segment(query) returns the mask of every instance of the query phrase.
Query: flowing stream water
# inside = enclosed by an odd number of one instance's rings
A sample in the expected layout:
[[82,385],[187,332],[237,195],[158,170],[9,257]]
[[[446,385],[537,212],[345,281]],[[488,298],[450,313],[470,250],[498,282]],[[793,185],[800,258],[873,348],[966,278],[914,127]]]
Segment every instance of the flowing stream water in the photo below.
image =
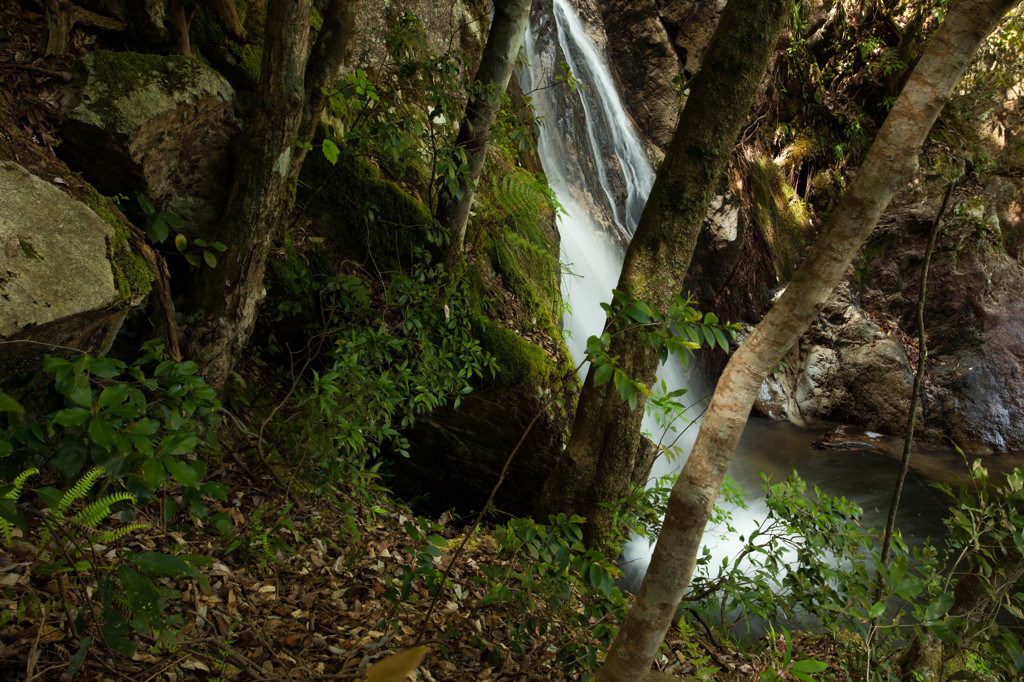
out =
[[[530,66],[521,76],[525,91],[530,92],[541,124],[537,149],[549,181],[565,211],[559,218],[562,260],[570,270],[563,276],[563,294],[569,309],[564,321],[569,349],[578,363],[584,356],[587,336],[600,333],[606,318],[600,302],[609,300],[618,278],[626,244],[635,229],[655,175],[636,128],[624,109],[599,42],[601,29],[585,25],[567,0],[551,0],[550,12],[535,8],[524,46]],[[865,524],[877,527],[883,525],[898,464],[894,458],[872,453],[811,451],[810,443],[824,431],[800,429],[791,425],[754,420],[748,425],[729,474],[748,492],[748,511],[734,510],[734,526],[746,533],[766,512],[760,487],[761,471],[778,481],[795,469],[806,480],[819,484],[825,493],[853,498],[865,509]],[[934,537],[942,531],[938,520],[943,504],[934,491],[915,478],[909,482],[901,506],[900,524],[906,538]],[[629,582],[638,582],[646,570],[652,548],[642,539],[628,542],[620,559]],[[691,396],[700,396],[703,389],[695,378],[686,376],[678,362],[671,359],[658,375],[673,389],[689,387]],[[715,563],[737,551],[741,543],[737,537],[705,536],[705,542],[715,556]],[[550,86],[562,63],[567,64],[582,87]],[[684,461],[668,462],[662,458],[656,463],[651,479],[680,469]],[[688,454],[699,424],[695,423],[675,445]],[[661,433],[649,416],[644,427],[655,440],[678,436]],[[690,416],[696,422],[700,409]]]

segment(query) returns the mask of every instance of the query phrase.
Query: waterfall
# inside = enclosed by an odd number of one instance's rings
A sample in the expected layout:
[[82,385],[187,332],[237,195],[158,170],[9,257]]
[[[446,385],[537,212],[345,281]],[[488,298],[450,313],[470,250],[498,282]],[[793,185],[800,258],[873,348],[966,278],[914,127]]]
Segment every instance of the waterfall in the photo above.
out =
[[[561,259],[570,269],[563,277],[563,295],[570,311],[564,321],[569,349],[577,362],[584,357],[587,336],[600,333],[606,317],[600,303],[609,299],[618,278],[626,245],[636,226],[654,179],[652,164],[639,141],[640,135],[624,108],[600,46],[589,35],[601,36],[603,29],[586,27],[567,0],[552,0],[548,11],[535,7],[524,45],[530,66],[519,75],[525,90],[531,94],[540,122],[538,150],[546,175],[566,213],[558,217],[561,236]],[[711,550],[713,567],[737,552],[746,536],[767,513],[759,478],[764,471],[776,482],[798,468],[806,480],[821,484],[826,494],[854,495],[865,510],[864,524],[882,524],[896,462],[877,455],[852,459],[849,453],[814,453],[808,445],[822,432],[754,420],[746,430],[729,473],[745,488],[749,510],[732,508],[733,524],[739,531],[731,536],[706,532],[702,543]],[[915,541],[942,532],[934,495],[922,482],[905,490],[899,516],[905,539]],[[629,541],[620,558],[628,586],[638,584],[649,562],[651,549],[645,539]],[[671,390],[691,385],[678,362],[671,361],[658,373]],[[583,88],[550,87],[563,62],[568,65]],[[684,461],[668,462],[662,457],[655,463],[652,478],[679,470]],[[695,423],[676,446],[688,455],[697,430]],[[676,436],[662,433],[648,415],[643,427],[656,440]],[[691,403],[703,396],[703,389],[693,385],[688,396]]]
[[[541,119],[538,150],[546,175],[566,213],[558,217],[561,237],[561,259],[570,270],[563,277],[563,295],[569,310],[564,321],[569,349],[577,363],[585,357],[586,338],[601,332],[606,318],[600,302],[609,300],[618,280],[627,241],[635,230],[655,177],[652,162],[640,143],[640,134],[624,107],[607,65],[607,59],[567,0],[553,0],[550,14],[535,10],[524,44],[530,68],[520,75],[525,91],[531,91],[537,117]],[[650,550],[645,540],[634,540],[625,547],[622,562],[632,580],[639,581],[649,560]],[[673,357],[658,374],[670,390],[689,387],[681,365]],[[572,89],[566,85],[548,87],[563,61],[582,86]],[[659,428],[651,414],[644,419],[644,429],[655,441],[676,439],[679,434]],[[681,467],[683,461],[668,462],[662,457],[656,463],[651,476],[657,478]],[[688,453],[697,432],[694,424],[675,444],[680,452]],[[581,380],[588,369],[581,368]]]

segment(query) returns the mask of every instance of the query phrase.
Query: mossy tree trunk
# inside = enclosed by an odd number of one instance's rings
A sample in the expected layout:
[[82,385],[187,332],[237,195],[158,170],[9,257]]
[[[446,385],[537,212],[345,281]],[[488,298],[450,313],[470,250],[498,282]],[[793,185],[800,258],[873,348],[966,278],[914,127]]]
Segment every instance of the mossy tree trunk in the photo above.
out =
[[[304,158],[294,153],[298,144],[309,143],[323,108],[323,101],[310,102],[310,94],[334,85],[352,32],[327,23],[310,51],[308,47],[312,0],[271,0],[267,6],[266,31],[257,100],[244,132],[244,141],[219,238],[229,247],[218,266],[201,270],[196,304],[204,320],[193,327],[189,342],[189,353],[199,362],[202,375],[213,387],[221,386],[249,341],[263,293],[263,283],[266,258],[279,229],[279,224],[294,195],[293,175]],[[358,0],[332,0],[324,14],[327,18],[352,17]]]
[[456,157],[450,161],[463,169],[458,178],[458,191],[452,191],[444,184],[439,193],[435,217],[451,238],[447,260],[451,264],[457,263],[461,256],[467,223],[475,188],[481,176],[490,132],[500,110],[503,96],[507,89],[527,25],[532,0],[494,0],[494,16],[456,139]]
[[827,227],[778,301],[730,360],[721,377],[688,461],[671,492],[662,530],[639,594],[610,650],[598,682],[639,680],[648,670],[690,580],[697,558],[703,532],[754,400],[765,377],[804,332],[825,303],[895,192],[913,178],[921,146],[974,52],[1002,17],[1019,0],[965,0],[952,4],[873,143],[865,161],[829,219]]
[[[684,279],[710,199],[727,164],[757,91],[791,5],[784,0],[732,0],[724,11],[697,76],[625,258],[618,285],[656,310],[664,311],[683,288]],[[601,505],[623,497],[630,487],[646,398],[640,396],[634,410],[620,398],[612,382],[596,388],[592,367],[583,386],[569,443],[544,486],[536,513],[543,518],[558,511],[586,516],[585,537],[590,546],[601,546],[609,539],[611,511]],[[614,335],[609,351],[633,379],[652,386],[659,363],[658,353],[644,344],[637,330]]]

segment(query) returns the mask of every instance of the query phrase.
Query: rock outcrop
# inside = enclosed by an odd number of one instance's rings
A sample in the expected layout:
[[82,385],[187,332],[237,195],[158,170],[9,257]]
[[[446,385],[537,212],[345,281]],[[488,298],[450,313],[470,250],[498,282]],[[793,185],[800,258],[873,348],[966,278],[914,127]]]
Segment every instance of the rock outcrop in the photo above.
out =
[[19,372],[36,370],[44,353],[60,354],[79,350],[102,354],[112,341],[131,302],[124,299],[110,259],[129,256],[112,252],[119,239],[116,228],[88,207],[13,162],[0,162],[0,340],[6,341],[0,356],[0,384]]
[[87,179],[108,195],[144,192],[160,209],[182,217],[190,234],[202,234],[222,216],[232,177],[229,143],[239,129],[233,113],[234,94],[226,79],[194,58],[99,51],[84,55],[77,63],[63,103],[62,152],[70,163],[82,169]]

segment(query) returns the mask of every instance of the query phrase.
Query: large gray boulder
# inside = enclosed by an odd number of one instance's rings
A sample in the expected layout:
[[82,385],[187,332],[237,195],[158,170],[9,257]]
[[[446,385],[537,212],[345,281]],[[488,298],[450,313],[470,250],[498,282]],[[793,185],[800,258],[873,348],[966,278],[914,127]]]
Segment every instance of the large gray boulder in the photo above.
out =
[[97,51],[83,56],[76,64],[62,105],[62,145],[58,150],[102,192],[111,195],[141,191],[151,198],[159,209],[176,214],[186,222],[188,233],[201,233],[221,217],[233,176],[229,145],[239,128],[233,113],[234,92],[226,79],[194,58]]
[[104,353],[116,333],[131,301],[124,298],[125,287],[116,280],[110,257],[118,239],[116,228],[82,203],[13,162],[0,162],[0,340],[5,342],[0,357],[0,384],[13,374],[35,369],[42,354],[77,350]]

